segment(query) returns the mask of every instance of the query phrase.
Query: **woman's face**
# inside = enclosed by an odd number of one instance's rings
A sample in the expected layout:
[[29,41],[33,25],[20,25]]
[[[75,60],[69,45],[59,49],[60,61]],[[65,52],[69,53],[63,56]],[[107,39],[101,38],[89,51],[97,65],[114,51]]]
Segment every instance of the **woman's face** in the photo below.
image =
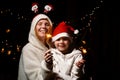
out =
[[36,33],[39,38],[45,38],[46,34],[47,33],[49,28],[50,28],[50,24],[47,19],[43,19],[39,21],[38,22],[36,25],[35,29]]
[[54,42],[55,47],[60,51],[63,53],[66,53],[68,50],[71,42],[69,38],[67,37],[62,37],[60,38],[55,41]]

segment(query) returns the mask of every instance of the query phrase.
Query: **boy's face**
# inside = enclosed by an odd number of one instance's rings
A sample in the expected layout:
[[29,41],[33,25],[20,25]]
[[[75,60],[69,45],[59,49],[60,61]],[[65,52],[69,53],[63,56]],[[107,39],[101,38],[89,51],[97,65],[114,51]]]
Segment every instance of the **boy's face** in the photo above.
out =
[[66,37],[62,37],[60,38],[55,41],[54,42],[55,47],[61,52],[65,54],[67,51],[68,53],[68,50],[70,46],[71,43],[70,38]]

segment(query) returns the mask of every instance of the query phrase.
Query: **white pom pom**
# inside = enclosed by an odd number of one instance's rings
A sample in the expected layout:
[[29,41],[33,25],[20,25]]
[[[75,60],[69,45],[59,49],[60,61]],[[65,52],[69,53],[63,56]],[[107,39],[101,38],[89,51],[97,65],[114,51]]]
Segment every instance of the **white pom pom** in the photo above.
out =
[[47,4],[44,8],[44,12],[47,13],[53,10],[53,7],[50,3],[48,6]]
[[76,29],[75,31],[74,29],[74,34],[78,34],[79,32],[80,31]]
[[52,10],[52,7],[50,5],[46,5],[45,8],[45,10],[50,11]]
[[34,2],[33,4],[32,2],[32,6],[31,10],[35,13],[39,12],[38,11],[38,3]]
[[37,7],[39,6],[35,5],[31,7],[33,8],[30,10],[34,11],[39,8]]

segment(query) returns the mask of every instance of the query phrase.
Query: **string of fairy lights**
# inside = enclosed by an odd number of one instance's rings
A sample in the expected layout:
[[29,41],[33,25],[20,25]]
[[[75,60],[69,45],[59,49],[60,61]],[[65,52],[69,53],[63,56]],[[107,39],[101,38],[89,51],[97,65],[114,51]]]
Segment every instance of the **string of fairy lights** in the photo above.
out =
[[[84,15],[86,16],[81,17],[82,27],[83,25],[82,30],[80,27],[80,31],[84,33],[79,34],[78,36],[82,35],[80,38],[80,42],[79,45],[80,43],[79,49],[83,52],[81,53],[86,54],[88,50],[86,50],[90,48],[87,46],[87,41],[85,39],[86,35],[88,31],[91,32],[92,30],[92,26],[93,28],[92,24],[93,24],[96,17],[94,16],[97,14],[95,14],[97,10],[99,10],[103,5],[103,0],[101,0],[97,2],[97,4],[92,10],[88,11],[88,13]],[[87,49],[87,47],[88,47],[88,48]]]
[[[18,60],[21,53],[21,50],[23,46],[21,43],[23,41],[16,40],[16,42],[14,37],[15,35],[17,36],[16,34],[14,35],[10,33],[13,33],[14,30],[12,29],[17,29],[17,28],[19,29],[21,26],[30,24],[31,20],[30,15],[31,15],[30,11],[28,12],[27,10],[26,12],[27,8],[26,10],[23,11],[23,9],[18,9],[20,10],[15,9],[7,8],[9,9],[0,8],[0,34],[1,38],[0,36],[0,56],[6,56],[10,57],[11,60]],[[92,29],[91,25],[92,27],[91,23],[92,25],[92,23],[95,19],[95,14],[96,10],[99,10],[103,4],[103,1],[101,0],[99,1],[98,1],[96,6],[91,10],[90,11],[87,15],[86,13],[85,16],[81,17],[81,21],[84,26],[79,30],[84,30],[88,29],[90,32]],[[81,41],[83,45],[79,47],[81,48],[80,49],[84,52],[82,53],[87,53],[87,51],[84,47],[84,45],[87,45],[87,43],[84,39],[86,35],[85,34],[87,33],[82,33],[83,36],[82,37]],[[29,10],[31,9],[28,9],[28,11]],[[25,14],[28,13],[30,14]],[[17,27],[19,26],[19,28]]]

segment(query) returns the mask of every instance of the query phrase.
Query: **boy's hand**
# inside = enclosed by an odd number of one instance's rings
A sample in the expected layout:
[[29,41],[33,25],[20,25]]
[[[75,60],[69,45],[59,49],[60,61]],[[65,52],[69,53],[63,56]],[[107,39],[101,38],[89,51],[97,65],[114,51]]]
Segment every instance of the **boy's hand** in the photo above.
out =
[[80,68],[84,65],[85,61],[86,60],[82,59],[80,60],[76,63],[76,67],[77,66]]

